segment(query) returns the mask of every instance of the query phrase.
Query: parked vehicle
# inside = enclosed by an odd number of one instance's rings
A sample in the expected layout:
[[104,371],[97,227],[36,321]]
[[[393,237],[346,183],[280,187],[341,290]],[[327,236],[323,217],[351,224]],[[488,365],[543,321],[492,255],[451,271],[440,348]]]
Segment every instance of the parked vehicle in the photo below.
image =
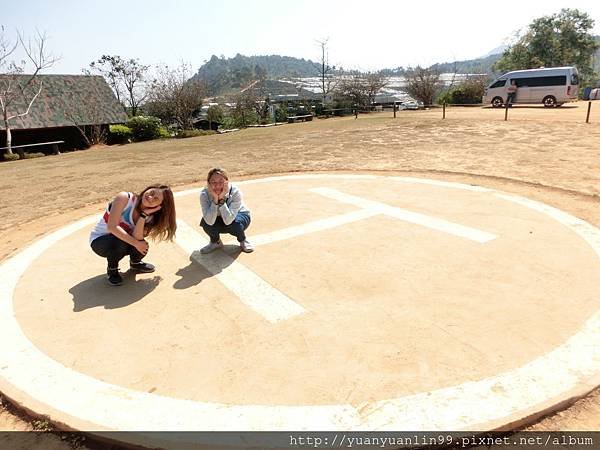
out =
[[578,100],[579,78],[577,69],[571,66],[563,67],[522,70],[509,72],[499,77],[485,90],[482,103],[490,104],[494,107],[500,107],[504,105],[507,98],[507,89],[514,79],[518,88],[515,100],[511,103],[521,104],[532,103],[541,103],[547,107],[560,106],[565,103]]
[[418,103],[415,101],[409,101],[404,103],[401,105],[405,107],[402,109],[414,110],[418,110]]

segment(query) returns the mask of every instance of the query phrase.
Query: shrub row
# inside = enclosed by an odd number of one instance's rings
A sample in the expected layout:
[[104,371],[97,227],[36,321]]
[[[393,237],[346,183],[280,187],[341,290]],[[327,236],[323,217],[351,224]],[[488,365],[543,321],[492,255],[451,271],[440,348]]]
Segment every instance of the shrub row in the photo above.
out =
[[481,103],[485,87],[485,84],[479,79],[474,80],[467,80],[451,88],[440,95],[437,100],[438,104],[477,104]]
[[122,144],[134,141],[138,142],[162,138],[167,138],[171,137],[170,133],[162,125],[159,118],[148,116],[135,116],[128,121],[126,125],[111,125],[109,131],[108,144]]

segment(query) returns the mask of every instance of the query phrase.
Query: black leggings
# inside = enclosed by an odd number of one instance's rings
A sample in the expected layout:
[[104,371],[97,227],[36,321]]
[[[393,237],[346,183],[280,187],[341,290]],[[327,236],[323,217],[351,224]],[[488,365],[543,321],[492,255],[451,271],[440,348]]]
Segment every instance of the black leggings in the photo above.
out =
[[101,257],[107,258],[108,262],[108,268],[114,269],[118,267],[118,262],[129,254],[131,263],[135,263],[140,262],[144,255],[139,252],[135,247],[123,241],[112,234],[107,234],[94,239],[91,243],[92,250]]

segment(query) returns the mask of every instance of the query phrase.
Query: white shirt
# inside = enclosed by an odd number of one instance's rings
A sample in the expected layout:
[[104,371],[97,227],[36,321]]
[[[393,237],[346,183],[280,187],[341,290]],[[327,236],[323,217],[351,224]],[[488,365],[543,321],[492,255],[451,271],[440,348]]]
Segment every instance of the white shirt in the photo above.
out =
[[243,202],[242,194],[235,184],[229,184],[229,191],[224,195],[225,202],[220,206],[214,203],[206,187],[200,192],[200,202],[202,210],[202,215],[205,222],[209,225],[213,225],[215,222],[217,217],[221,216],[226,226],[232,223],[239,212],[245,212],[249,214],[250,212]]

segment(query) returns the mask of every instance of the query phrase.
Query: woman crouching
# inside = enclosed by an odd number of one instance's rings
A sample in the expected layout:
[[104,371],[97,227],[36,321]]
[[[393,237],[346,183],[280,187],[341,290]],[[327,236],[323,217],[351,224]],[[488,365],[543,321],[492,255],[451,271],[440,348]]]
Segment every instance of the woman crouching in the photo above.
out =
[[120,192],[108,205],[104,214],[90,234],[90,244],[93,251],[100,256],[107,259],[107,274],[109,284],[116,286],[122,284],[123,280],[118,268],[119,262],[128,254],[130,258],[130,269],[140,273],[154,273],[155,267],[151,264],[142,261],[148,250],[149,246],[145,238],[149,237],[155,240],[172,240],[176,231],[176,214],[173,194],[169,186],[156,184],[148,187],[138,195],[131,192]]
[[251,221],[250,212],[243,202],[242,194],[238,187],[229,183],[229,178],[227,172],[220,168],[213,168],[208,172],[207,185],[200,194],[200,199],[202,214],[200,225],[210,238],[210,243],[201,249],[201,253],[206,254],[224,246],[219,235],[225,232],[236,237],[243,252],[249,253],[253,251],[253,247],[246,238],[245,232]]

